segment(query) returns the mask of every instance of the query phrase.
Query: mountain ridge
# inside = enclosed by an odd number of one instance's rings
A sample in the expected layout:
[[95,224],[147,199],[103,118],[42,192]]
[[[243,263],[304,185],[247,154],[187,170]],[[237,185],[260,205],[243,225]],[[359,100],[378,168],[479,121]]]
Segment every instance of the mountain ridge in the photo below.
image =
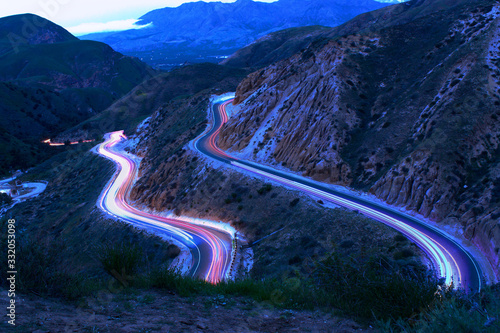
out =
[[81,41],[56,24],[32,14],[26,14],[0,18],[0,97],[2,101],[0,105],[0,126],[3,130],[0,136],[0,170],[4,174],[13,169],[25,169],[47,158],[58,151],[44,146],[40,141],[54,136],[60,132],[102,111],[146,78],[157,73],[139,60],[117,53],[104,43],[89,41]]
[[[272,3],[267,3],[241,0],[233,3],[199,2],[186,3],[178,7],[157,9],[142,16],[137,24],[147,26],[141,29],[81,36],[82,39],[92,39],[104,42],[110,45],[118,51],[142,57],[151,63],[154,59],[166,63],[165,57],[172,60],[179,53],[193,60],[202,55],[204,59],[211,57],[214,62],[217,56],[226,56],[258,38],[271,32],[298,26],[311,25],[327,25],[332,26],[340,24],[361,13],[383,7],[387,5],[370,0],[357,0],[353,1],[341,0],[328,1],[322,0],[301,1],[295,0],[282,0]],[[153,50],[158,54],[152,55],[148,52]]]
[[18,52],[24,46],[30,45],[51,44],[70,41],[76,41],[78,39],[62,27],[48,20],[33,14],[21,14],[0,18],[0,54],[11,52]]

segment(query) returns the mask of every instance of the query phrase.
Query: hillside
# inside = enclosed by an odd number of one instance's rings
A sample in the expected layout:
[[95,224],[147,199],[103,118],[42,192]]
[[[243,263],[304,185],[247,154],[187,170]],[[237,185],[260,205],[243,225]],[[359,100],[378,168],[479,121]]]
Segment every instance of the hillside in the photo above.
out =
[[[313,49],[321,46],[330,39],[348,35],[366,33],[396,25],[407,23],[430,13],[459,5],[462,1],[448,1],[440,3],[426,3],[422,7],[423,1],[413,1],[414,5],[406,4],[387,7],[363,13],[352,19],[332,29],[320,26],[301,27],[282,30],[266,35],[238,50],[229,57],[223,60],[221,64],[238,67],[260,68],[265,67],[277,61],[285,59],[310,47]],[[407,2],[387,0],[385,3]]]
[[148,79],[137,86],[102,112],[94,116],[58,135],[58,141],[86,139],[92,139],[100,140],[105,133],[119,129],[125,130],[126,134],[133,133],[139,123],[149,116],[155,111],[171,101],[179,100],[183,101],[187,98],[209,88],[214,92],[234,91],[239,83],[250,72],[247,70],[231,68],[210,63],[203,63],[184,66]]
[[[242,280],[214,285],[179,277],[165,269],[179,252],[178,248],[144,232],[110,218],[95,206],[99,194],[113,173],[112,163],[87,151],[93,144],[82,144],[41,164],[22,177],[23,180],[48,179],[47,189],[38,197],[15,206],[0,223],[6,233],[7,218],[15,218],[24,236],[16,240],[19,260],[18,288],[21,319],[16,324],[22,330],[29,330],[34,326],[56,331],[62,327],[80,330],[129,327],[135,331],[139,326],[163,331],[202,328],[208,332],[233,332],[235,326],[244,331],[283,330],[296,327],[299,331],[322,327],[338,327],[343,332],[359,331],[365,318],[371,320],[373,311],[365,302],[377,303],[378,312],[388,316],[395,314],[385,309],[399,309],[394,303],[372,298],[362,303],[337,301],[346,297],[328,294],[309,285],[315,270],[312,266],[333,252],[346,262],[355,258],[363,277],[349,265],[351,277],[365,281],[367,272],[380,274],[375,257],[384,263],[382,275],[391,278],[390,272],[401,269],[410,274],[421,276],[418,248],[397,232],[355,212],[329,208],[309,197],[217,166],[204,163],[194,152],[185,150],[186,145],[206,128],[209,97],[215,93],[235,89],[244,72],[212,64],[201,64],[182,68],[140,85],[120,101],[138,114],[128,113],[116,104],[103,122],[96,122],[95,130],[105,130],[105,126],[127,126],[132,152],[143,157],[138,179],[132,192],[131,204],[141,209],[173,210],[186,216],[209,218],[230,223],[252,241],[259,240],[279,228],[283,230],[252,247],[254,254],[252,279],[241,269]],[[133,136],[134,117],[147,110],[135,107],[161,105]],[[165,305],[183,310],[181,318],[168,323],[156,307],[165,309]],[[366,294],[366,287],[357,283],[350,283],[351,289],[340,287],[342,294],[356,292]],[[378,281],[370,287],[384,294],[387,283]],[[148,324],[136,322],[139,314],[149,317]],[[44,310],[48,305],[53,313],[47,321]],[[9,287],[4,271],[0,287]],[[1,248],[7,251],[6,237],[0,239]],[[250,317],[247,321],[234,320],[235,316]],[[86,310],[91,310],[92,321],[87,321]],[[410,303],[403,293],[404,304]],[[315,315],[304,309],[315,309]],[[173,95],[183,90],[185,95]],[[131,308],[142,308],[139,313]],[[341,306],[346,312],[337,311]]]
[[175,8],[169,7],[152,11],[142,16],[137,24],[147,27],[141,29],[118,32],[91,34],[80,38],[105,42],[121,52],[139,57],[149,64],[158,67],[171,67],[173,63],[182,63],[186,61],[198,62],[207,61],[218,62],[220,57],[229,55],[240,48],[269,33],[287,28],[313,25],[336,26],[362,13],[383,7],[387,5],[371,0],[281,0],[271,3],[256,2],[249,0],[239,0],[233,3],[207,2],[202,1],[187,3]]
[[24,14],[5,17],[0,19],[0,55],[12,52],[17,52],[22,49],[26,48],[30,45],[51,44],[79,40],[63,28],[51,22],[33,14]]
[[[211,96],[237,90],[233,117],[223,130],[218,144],[238,155],[289,170],[322,181],[349,185],[462,230],[497,263],[500,168],[498,153],[500,4],[491,0],[423,0],[370,12],[334,29],[318,26],[284,30],[263,38],[252,47],[263,47],[255,57],[248,48],[233,59],[243,59],[244,67],[268,66],[255,71],[207,63],[186,66],[146,79],[102,109],[60,135],[61,141],[79,136],[101,138],[105,131],[124,129],[129,141],[126,151],[141,157],[140,168],[130,194],[129,204],[148,213],[173,213],[229,223],[238,230],[237,246],[249,256],[237,265],[237,280],[213,284],[184,277],[167,267],[181,253],[168,236],[161,238],[120,221],[96,207],[97,199],[117,168],[109,161],[88,151],[96,143],[85,143],[70,147],[19,177],[21,181],[48,180],[47,189],[37,197],[15,206],[0,219],[2,234],[7,235],[7,219],[16,219],[16,310],[18,331],[137,331],[270,332],[307,331],[370,332],[385,331],[424,332],[473,331],[496,332],[500,301],[500,285],[484,287],[481,293],[465,293],[446,288],[431,271],[424,252],[399,232],[356,211],[341,208],[299,191],[269,183],[207,158],[190,149],[189,143],[207,128]],[[68,91],[85,93],[93,83],[95,95],[81,103],[98,102],[101,90],[115,88],[104,72],[78,82],[87,72],[71,65],[86,57],[60,55],[62,73],[43,72],[45,82],[32,79],[32,70],[0,84],[0,92],[13,110],[24,107],[48,110],[33,120],[28,108],[24,121],[44,132],[50,121],[72,124],[74,113],[54,110],[72,110],[76,103],[58,104]],[[7,270],[0,272],[2,299],[9,302]],[[15,158],[34,155],[31,147],[10,133],[6,138],[30,152]],[[75,86],[65,89],[58,78],[75,73]],[[16,132],[21,139],[31,134],[13,125],[0,133]],[[73,40],[23,46],[80,45]],[[7,259],[7,237],[0,237],[0,256]],[[90,61],[89,71],[95,71],[99,60]]]
[[128,57],[114,51],[107,45],[97,42],[79,40],[61,27],[38,16],[28,14],[12,16],[0,19],[0,118],[0,127],[2,131],[0,138],[0,173],[5,173],[12,169],[25,169],[50,156],[55,151],[47,149],[40,142],[102,111],[145,79],[156,74],[148,66],[134,58]]
[[330,31],[329,27],[319,26],[308,26],[304,27],[291,28],[271,33],[260,38],[254,42],[238,50],[229,57],[221,62],[221,64],[233,67],[252,68],[260,68],[265,67],[274,62],[287,58],[308,47],[312,41],[316,39],[324,32]]
[[307,49],[252,74],[239,85],[235,102],[241,112],[222,129],[220,145],[247,158],[285,167],[317,180],[348,185],[371,192],[389,203],[403,206],[435,221],[453,226],[480,247],[490,259],[494,267],[498,267],[500,243],[500,199],[499,108],[500,102],[499,87],[500,63],[499,2],[490,0],[479,1],[417,0],[365,14],[313,40]]

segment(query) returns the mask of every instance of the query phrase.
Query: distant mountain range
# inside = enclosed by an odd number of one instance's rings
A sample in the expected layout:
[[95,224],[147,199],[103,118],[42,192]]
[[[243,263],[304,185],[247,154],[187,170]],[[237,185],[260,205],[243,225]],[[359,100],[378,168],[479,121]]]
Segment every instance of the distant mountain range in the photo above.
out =
[[40,142],[102,111],[145,79],[157,73],[149,67],[136,59],[121,54],[112,50],[107,44],[91,41],[81,41],[59,26],[38,16],[28,14],[0,18],[0,175],[5,174],[13,168],[25,169],[54,154],[55,150],[46,149]]
[[186,3],[176,8],[165,8],[152,11],[141,17],[137,25],[146,26],[142,29],[86,35],[80,38],[104,42],[120,52],[138,57],[151,65],[160,67],[173,63],[188,61],[214,61],[223,56],[228,56],[240,48],[271,32],[293,27],[319,25],[332,27],[343,23],[362,13],[378,9],[388,5],[372,0],[282,0],[272,3],[255,2],[251,0],[239,0],[233,3],[201,2]]

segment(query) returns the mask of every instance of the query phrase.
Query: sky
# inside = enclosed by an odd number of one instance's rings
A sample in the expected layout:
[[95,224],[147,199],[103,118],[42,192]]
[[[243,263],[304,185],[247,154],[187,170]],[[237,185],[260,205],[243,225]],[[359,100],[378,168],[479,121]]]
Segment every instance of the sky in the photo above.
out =
[[[175,7],[187,2],[193,2],[193,0],[16,0],[14,1],[4,1],[0,7],[0,17],[8,16],[17,14],[30,13],[36,14],[64,27],[74,34],[79,35],[93,32],[127,30],[138,27],[133,25],[139,17],[152,10],[165,7]],[[228,3],[236,1],[234,0],[203,0],[206,2],[211,2],[218,1]],[[273,2],[278,0],[253,0],[264,2]]]

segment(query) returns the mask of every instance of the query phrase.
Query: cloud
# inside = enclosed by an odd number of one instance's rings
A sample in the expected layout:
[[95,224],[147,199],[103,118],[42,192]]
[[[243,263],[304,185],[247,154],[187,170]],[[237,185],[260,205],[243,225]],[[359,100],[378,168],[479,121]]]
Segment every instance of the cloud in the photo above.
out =
[[102,23],[86,23],[80,24],[76,26],[67,28],[72,34],[79,36],[87,34],[101,32],[120,31],[134,29],[141,29],[149,26],[150,25],[135,25],[139,21],[136,19],[128,19],[122,20],[113,21]]

